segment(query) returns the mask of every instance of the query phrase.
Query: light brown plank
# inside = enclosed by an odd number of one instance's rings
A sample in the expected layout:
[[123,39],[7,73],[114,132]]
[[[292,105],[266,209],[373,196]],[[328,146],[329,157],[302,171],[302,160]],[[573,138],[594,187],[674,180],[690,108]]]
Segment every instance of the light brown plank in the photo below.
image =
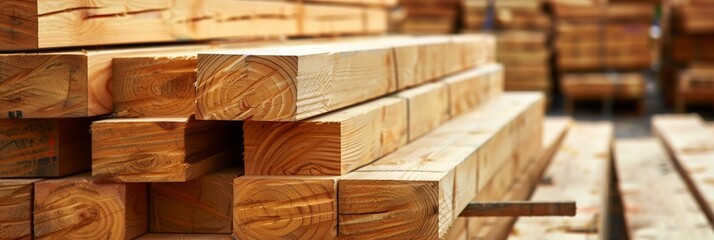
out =
[[446,83],[449,97],[449,102],[450,116],[453,118],[469,111],[477,107],[492,98],[503,92],[503,66],[499,64],[489,64],[468,70],[462,73],[449,76],[444,78],[443,82]]
[[34,239],[56,239],[60,238],[75,239],[131,239],[147,232],[148,225],[147,220],[147,185],[143,183],[96,183],[87,173],[64,178],[41,181],[35,184],[34,201]]
[[434,129],[449,119],[450,115],[449,100],[448,90],[446,84],[440,82],[421,85],[418,87],[400,92],[395,96],[405,99],[407,103],[408,113],[408,135],[409,141],[413,141]]
[[112,119],[97,121],[92,124],[92,173],[94,177],[115,181],[130,182],[181,182],[188,181],[239,162],[241,158],[241,135],[241,122],[201,121],[188,117],[180,118]]
[[0,201],[2,204],[0,207],[0,235],[2,239],[32,239],[32,222],[33,200],[34,184],[42,179],[9,179],[5,180],[0,180]]
[[23,177],[58,177],[72,174],[87,170],[91,167],[91,143],[89,129],[92,119],[84,118],[76,118],[72,119],[0,119],[0,178]]
[[154,183],[150,184],[149,194],[150,198],[149,205],[150,212],[149,221],[150,232],[155,233],[221,233],[230,234],[232,225],[233,182],[235,178],[243,174],[243,170],[239,168],[230,168],[209,174],[187,182],[179,183]]

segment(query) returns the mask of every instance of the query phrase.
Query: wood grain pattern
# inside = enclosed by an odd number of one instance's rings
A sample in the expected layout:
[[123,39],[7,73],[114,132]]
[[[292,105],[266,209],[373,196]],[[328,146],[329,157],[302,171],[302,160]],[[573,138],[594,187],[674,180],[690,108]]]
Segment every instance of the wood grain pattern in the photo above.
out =
[[556,221],[550,218],[535,217],[518,219],[508,239],[542,239],[546,238],[559,239],[594,238],[599,237],[607,240],[606,224],[608,217],[608,207],[610,147],[613,135],[613,126],[608,123],[586,123],[580,122],[570,129],[563,143],[545,174],[549,182],[539,184],[530,200],[537,201],[552,201],[573,200],[577,202],[578,210],[576,217],[560,219]]
[[[197,96],[197,118],[208,120],[240,120],[287,121],[302,120],[316,115],[364,101],[394,91],[396,87],[393,56],[389,48],[361,48],[349,45],[355,44],[326,44],[312,47],[288,47],[267,50],[217,54],[200,54],[198,59]],[[359,90],[354,87],[354,82],[361,82]]]
[[230,168],[209,174],[187,182],[179,183],[151,183],[149,193],[150,198],[149,205],[150,212],[149,221],[150,233],[223,233],[230,234],[232,225],[233,182],[235,178],[243,174],[243,170],[239,168]]
[[[381,237],[405,239],[418,237],[431,238],[439,238],[444,237],[456,214],[462,210],[476,195],[481,166],[484,156],[498,155],[499,147],[489,147],[489,142],[498,141],[492,146],[511,145],[501,140],[492,139],[500,132],[511,132],[515,135],[521,132],[528,132],[520,128],[536,124],[521,125],[528,121],[520,120],[531,110],[538,109],[542,118],[542,96],[535,94],[512,94],[508,93],[490,101],[482,107],[447,123],[416,141],[392,153],[341,178],[339,182],[339,225],[340,237],[348,239],[377,238]],[[492,122],[500,123],[491,125],[472,124],[475,122],[485,123]],[[510,150],[505,156],[513,155],[514,150]]]
[[35,184],[34,201],[34,239],[131,239],[147,232],[147,185],[142,183],[96,183],[87,173],[66,178],[47,180]]
[[267,122],[247,121],[243,124],[245,143],[245,163],[247,175],[342,175],[377,159],[389,153],[406,144],[407,140],[407,101],[399,98],[387,97],[299,122]]
[[73,119],[0,119],[0,178],[23,177],[58,177],[73,174],[89,169],[91,165],[91,159],[89,127],[92,119],[80,118]]
[[234,238],[229,234],[186,234],[154,233],[148,233],[134,239],[137,240],[233,240]]
[[182,182],[194,179],[240,161],[241,157],[241,122],[198,121],[191,117],[186,118],[126,119],[112,119],[99,121],[92,123],[92,173],[94,177],[115,181],[130,182]]
[[670,160],[663,145],[653,138],[618,140],[615,146],[615,160],[618,178],[618,188],[622,197],[627,232],[631,239],[709,239],[714,238],[714,231],[709,225],[706,216],[698,206],[696,200],[688,190],[686,183],[678,174],[677,170]]
[[0,206],[0,239],[6,240],[17,239],[32,239],[32,220],[33,200],[34,184],[42,179],[9,179],[7,180],[0,180],[0,202],[3,202]]
[[409,141],[413,141],[439,126],[450,118],[450,110],[449,93],[446,84],[441,82],[425,84],[415,88],[399,92],[396,96],[405,99],[407,103],[408,113],[408,137]]
[[234,185],[233,220],[233,234],[240,239],[337,239],[337,179],[332,177],[304,176],[300,177],[286,176],[244,176],[235,179]]
[[483,203],[475,202],[469,203],[465,209],[461,212],[460,217],[514,217],[522,216],[526,217],[541,216],[574,216],[576,213],[576,206],[575,202],[539,202],[515,201],[513,202],[493,202]]
[[503,66],[499,64],[488,64],[454,75],[448,76],[442,80],[447,86],[449,98],[449,103],[450,115],[452,118],[469,111],[484,103],[485,102],[503,92]]
[[1,23],[3,31],[0,40],[0,50],[15,50],[62,47],[155,42],[172,42],[188,40],[203,40],[234,37],[279,36],[302,36],[381,33],[386,32],[387,18],[386,11],[381,7],[339,6],[334,4],[306,3],[299,1],[269,1],[223,0],[211,1],[189,0],[167,1],[82,1],[24,0],[20,2],[3,3]]

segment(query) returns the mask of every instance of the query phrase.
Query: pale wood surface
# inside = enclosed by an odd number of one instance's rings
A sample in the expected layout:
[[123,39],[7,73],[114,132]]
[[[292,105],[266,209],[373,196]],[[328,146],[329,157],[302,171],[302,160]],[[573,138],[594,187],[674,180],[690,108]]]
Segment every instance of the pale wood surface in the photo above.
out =
[[491,98],[503,92],[503,66],[499,64],[490,64],[471,69],[459,74],[449,76],[444,78],[443,81],[447,86],[449,97],[449,102],[450,116],[455,117],[461,114],[465,113],[482,104]]
[[386,31],[387,23],[387,13],[385,9],[356,6],[304,3],[300,1],[267,1],[221,0],[208,1],[192,0],[164,1],[113,1],[32,0],[20,2],[12,1],[0,4],[3,14],[2,23],[4,31],[0,37],[0,50],[14,50],[61,47],[156,42],[170,42],[190,40],[203,40],[232,37],[281,36],[303,36],[382,33]]
[[694,114],[684,115],[655,115],[652,120],[653,131],[660,139],[664,144],[669,154],[673,157],[674,163],[680,173],[687,184],[689,190],[693,195],[711,224],[714,219],[714,215],[712,212],[712,206],[714,202],[714,187],[710,182],[714,174],[711,159],[714,159],[714,136],[700,116]]
[[182,182],[194,179],[240,161],[242,140],[241,122],[215,121],[198,121],[189,116],[185,118],[125,119],[112,119],[97,121],[92,124],[92,173],[94,177],[115,181],[130,182]]
[[147,203],[147,185],[143,183],[96,183],[88,173],[64,178],[41,181],[35,184],[34,198],[34,239],[131,239],[147,232],[148,225],[147,218],[148,214]]
[[333,177],[303,176],[244,176],[235,179],[234,184],[233,207],[233,234],[239,239],[337,239],[337,178]]
[[515,224],[509,239],[563,239],[606,238],[606,228],[605,223],[608,218],[608,206],[610,148],[613,135],[613,126],[608,123],[594,123],[578,122],[570,130],[564,141],[544,175],[547,183],[540,183],[530,200],[537,201],[552,201],[575,200],[578,206],[577,216],[570,218],[551,218],[545,217],[519,218]]
[[449,119],[450,113],[449,93],[446,84],[441,82],[425,84],[415,88],[399,92],[395,96],[405,99],[407,103],[408,113],[408,137],[409,141],[413,141],[434,129]]
[[349,108],[298,122],[274,122],[246,121],[243,126],[245,143],[245,158],[246,174],[251,175],[342,175],[377,159],[393,151],[407,143],[407,100],[393,97],[386,97]]
[[234,167],[209,174],[187,182],[179,183],[151,183],[149,191],[150,200],[149,205],[150,212],[149,221],[150,233],[221,233],[230,234],[232,225],[233,182],[235,178],[243,174],[243,169]]
[[[416,237],[437,238],[444,237],[454,218],[476,194],[478,183],[481,179],[480,169],[482,164],[487,165],[486,159],[482,155],[497,155],[502,149],[495,146],[508,145],[509,138],[503,137],[496,139],[498,134],[507,132],[506,129],[515,129],[523,138],[527,132],[535,133],[527,128],[541,129],[539,120],[543,115],[542,96],[538,94],[516,93],[509,93],[500,96],[474,111],[448,122],[420,139],[375,162],[346,175],[339,182],[339,207],[340,237],[354,239],[384,237],[401,238],[411,238]],[[504,157],[513,155],[514,148],[510,148]],[[476,125],[472,122],[493,123]]]
[[42,179],[9,179],[7,180],[0,180],[0,202],[3,202],[0,206],[0,239],[32,239],[32,213],[34,184]]
[[72,119],[0,119],[0,178],[21,177],[59,177],[84,171],[89,169],[91,165],[91,153],[90,149],[91,143],[89,131],[89,127],[92,119],[82,118],[74,118]]
[[706,216],[698,206],[696,201],[669,158],[665,148],[654,138],[618,140],[615,146],[615,161],[618,178],[618,188],[622,197],[627,232],[631,239],[714,239],[714,231],[708,223]]

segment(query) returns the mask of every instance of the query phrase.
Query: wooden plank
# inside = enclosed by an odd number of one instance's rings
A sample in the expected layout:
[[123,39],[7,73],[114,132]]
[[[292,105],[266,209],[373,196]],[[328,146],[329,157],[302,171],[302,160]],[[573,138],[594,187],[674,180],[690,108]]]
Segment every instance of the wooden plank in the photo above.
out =
[[575,216],[576,212],[576,206],[575,202],[538,202],[517,201],[513,202],[490,202],[486,203],[480,202],[475,202],[469,203],[463,211],[459,215],[459,217],[514,217],[523,216],[527,217],[542,216]]
[[0,119],[0,178],[21,177],[58,177],[72,174],[87,170],[91,167],[91,153],[90,149],[91,143],[89,129],[92,119],[84,118],[76,118],[72,119]]
[[575,200],[579,208],[576,217],[555,220],[551,218],[534,217],[518,219],[511,234],[508,239],[543,239],[588,238],[599,237],[607,240],[606,223],[608,216],[608,207],[610,147],[613,134],[613,126],[608,123],[592,123],[578,122],[569,132],[550,166],[545,173],[546,183],[539,184],[531,200],[535,201],[552,201]]
[[653,131],[665,145],[669,154],[671,155],[674,163],[696,200],[699,206],[703,211],[709,221],[710,225],[714,225],[714,214],[711,207],[714,197],[714,186],[709,184],[714,168],[710,167],[711,163],[711,159],[714,159],[714,137],[709,130],[702,119],[697,115],[692,114],[688,115],[665,115],[655,115],[652,120]]
[[687,186],[670,160],[663,146],[654,138],[618,140],[615,146],[615,160],[618,179],[618,188],[621,194],[628,236],[633,239],[714,239],[714,231],[708,223],[706,216],[698,206],[696,201],[689,191]]
[[5,180],[0,180],[0,201],[3,203],[0,207],[0,235],[4,239],[32,239],[32,223],[33,200],[34,184],[42,179],[9,179]]
[[407,103],[408,115],[408,140],[413,141],[434,129],[449,119],[450,115],[449,103],[449,93],[446,85],[442,82],[425,84],[415,88],[399,92],[396,96],[405,99]]
[[307,176],[243,176],[235,179],[234,185],[233,220],[233,234],[239,239],[337,239],[337,179],[333,177]]
[[342,175],[377,159],[393,151],[407,143],[408,119],[407,100],[393,97],[386,97],[349,108],[298,122],[276,122],[246,121],[243,126],[245,143],[245,151],[244,156],[247,175]]
[[236,177],[243,175],[243,169],[234,167],[203,176],[187,182],[179,183],[151,183],[149,191],[149,207],[150,211],[149,222],[150,233],[221,233],[230,234],[232,225],[233,182]]
[[241,159],[242,143],[241,122],[198,121],[191,117],[186,118],[154,118],[132,119],[111,119],[94,122],[92,126],[92,173],[94,177],[115,181],[130,182],[182,182],[194,179],[235,163]]
[[176,239],[185,240],[233,240],[234,238],[229,234],[177,234],[163,233],[165,234],[159,233],[147,233],[135,239],[136,240],[178,240]]
[[603,99],[607,97],[626,98],[633,98],[638,99],[643,97],[645,93],[645,80],[643,75],[638,73],[626,73],[622,74],[611,75],[603,74],[567,74],[562,77],[562,88],[566,97],[574,99]]
[[[503,164],[504,162],[489,163],[490,156],[504,156],[503,162],[514,153],[512,149],[506,153],[499,153],[503,149],[496,146],[511,145],[506,143],[512,137],[497,137],[502,135],[526,136],[525,132],[539,134],[526,129],[539,125],[531,122],[539,120],[537,114],[543,115],[541,94],[509,93],[501,96],[474,111],[447,123],[418,140],[377,161],[344,176],[338,183],[340,237],[349,238],[371,238],[384,237],[406,239],[415,237],[434,238],[444,237],[454,218],[454,214],[460,212],[474,197],[478,188],[476,183],[481,181],[481,166]],[[514,129],[510,133],[506,129]],[[478,122],[484,124],[472,124]]]
[[463,73],[449,76],[442,80],[447,86],[449,98],[449,103],[450,115],[452,118],[467,112],[479,106],[488,100],[503,92],[503,66],[499,64],[489,64],[469,70]]
[[[320,44],[307,47],[286,47],[252,51],[224,52],[198,55],[197,97],[197,118],[217,120],[296,121],[352,105],[428,81],[494,61],[495,45],[493,37],[482,35],[461,35],[448,38],[450,44],[445,43],[445,38],[389,38],[328,44]],[[355,91],[354,82],[361,82],[359,91]],[[332,67],[314,67],[318,66],[330,65]]]
[[59,179],[52,179],[35,183],[34,200],[34,239],[56,239],[60,238],[75,239],[81,238],[102,239],[132,239],[147,232],[148,225],[147,218],[148,214],[147,203],[147,185],[143,183],[96,183],[88,173]]
[[68,0],[57,1],[51,0],[30,0],[21,2],[3,2],[0,6],[3,16],[0,20],[3,30],[0,36],[0,50],[13,50],[134,43],[159,42],[173,42],[187,40],[203,40],[233,37],[286,36],[303,36],[382,33],[386,31],[387,23],[387,15],[385,9],[381,8],[305,3],[301,1],[268,1],[224,0],[209,1],[191,0],[138,2],[131,1],[79,2]]

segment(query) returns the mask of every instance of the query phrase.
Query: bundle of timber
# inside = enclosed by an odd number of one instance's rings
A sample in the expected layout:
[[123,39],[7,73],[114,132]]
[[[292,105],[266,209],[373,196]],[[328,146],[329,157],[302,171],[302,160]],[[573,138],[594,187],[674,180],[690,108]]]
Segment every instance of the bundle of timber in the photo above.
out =
[[561,82],[561,86],[563,93],[566,98],[566,111],[570,112],[574,111],[576,101],[583,100],[600,100],[604,99],[615,100],[627,100],[636,102],[636,111],[642,115],[644,111],[645,81],[643,74],[638,73],[619,73],[611,74],[589,73],[580,73],[576,74],[567,74],[562,76]]
[[539,0],[500,0],[496,1],[482,0],[462,0],[462,4],[464,11],[462,18],[463,26],[466,30],[479,30],[484,28],[489,14],[492,8],[493,28],[501,30],[525,30],[550,31],[551,27],[551,21],[550,17],[545,10],[545,1]]
[[435,34],[452,33],[456,31],[457,21],[459,14],[459,0],[399,0],[400,5],[405,14],[404,18],[392,23],[395,32],[419,34]]
[[678,112],[685,112],[687,103],[709,104],[714,104],[714,90],[708,87],[696,89],[690,89],[691,81],[700,81],[702,73],[706,71],[707,65],[711,66],[714,61],[714,45],[711,44],[714,39],[714,21],[711,16],[714,12],[714,1],[687,1],[681,0],[672,2],[669,6],[669,19],[664,20],[669,26],[664,32],[665,40],[669,43],[668,47],[663,48],[663,62],[665,63],[663,71],[663,82],[666,89],[664,93],[672,99]]
[[690,67],[680,72],[679,79],[676,103],[676,108],[677,112],[685,112],[688,104],[714,104],[714,68],[712,65],[694,64]]

